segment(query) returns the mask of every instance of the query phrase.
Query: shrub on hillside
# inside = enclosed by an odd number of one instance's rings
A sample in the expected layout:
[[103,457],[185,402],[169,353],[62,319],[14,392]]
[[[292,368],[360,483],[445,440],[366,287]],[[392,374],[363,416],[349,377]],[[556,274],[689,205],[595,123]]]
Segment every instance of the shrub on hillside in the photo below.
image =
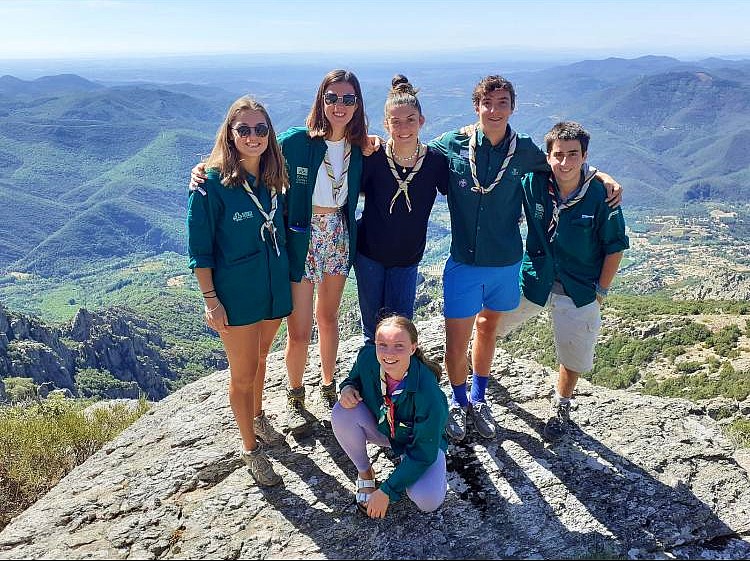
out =
[[725,430],[730,439],[738,446],[746,448],[750,448],[750,420],[746,419],[737,419],[728,425]]
[[83,412],[85,402],[60,398],[51,398],[28,407],[12,406],[0,408],[0,523],[0,530],[16,515],[28,507],[52,487],[74,467],[84,461],[104,444],[115,437],[145,412],[149,406],[143,399],[134,411],[123,404],[98,408],[88,415]]
[[3,378],[7,398],[10,403],[18,403],[34,399],[37,395],[36,385],[34,383],[32,378],[13,377]]

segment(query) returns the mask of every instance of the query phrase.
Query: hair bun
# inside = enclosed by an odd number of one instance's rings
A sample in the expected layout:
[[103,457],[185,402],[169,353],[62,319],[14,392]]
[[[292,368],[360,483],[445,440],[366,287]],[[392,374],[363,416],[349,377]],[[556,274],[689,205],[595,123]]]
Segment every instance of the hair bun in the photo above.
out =
[[392,93],[402,93],[414,95],[418,92],[414,88],[409,82],[408,78],[401,74],[398,74],[393,77],[392,82],[392,87],[391,89]]

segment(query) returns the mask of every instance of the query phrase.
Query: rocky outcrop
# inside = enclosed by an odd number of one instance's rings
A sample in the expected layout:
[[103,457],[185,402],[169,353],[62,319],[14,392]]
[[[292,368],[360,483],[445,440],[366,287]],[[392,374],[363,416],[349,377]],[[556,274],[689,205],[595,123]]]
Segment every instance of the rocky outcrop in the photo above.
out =
[[135,381],[150,399],[161,399],[169,393],[164,381],[176,377],[159,351],[166,346],[162,338],[146,322],[123,310],[107,310],[95,314],[81,308],[74,318],[70,329],[69,338],[81,342],[78,363],[80,368],[91,368],[108,371],[117,379],[126,382]]
[[690,300],[731,300],[746,301],[750,300],[750,273],[727,270],[717,270],[708,278],[701,279],[700,284],[689,286],[679,290],[675,294],[675,298]]
[[37,385],[48,381],[53,383],[56,387],[74,389],[73,373],[75,369],[75,353],[62,342],[64,334],[60,329],[47,326],[38,320],[21,314],[11,314],[0,305],[0,377],[19,376],[33,379]]
[[[136,396],[140,390],[151,400],[161,399],[169,393],[164,380],[176,378],[176,374],[162,354],[167,345],[152,327],[126,310],[110,309],[94,313],[81,308],[70,325],[59,327],[47,326],[40,321],[22,314],[10,313],[0,306],[0,378],[14,376],[32,378],[36,384],[50,383],[55,387],[76,391],[75,374],[83,368],[109,372],[115,378],[123,382],[134,382]],[[123,393],[122,388],[113,388],[115,392]],[[118,394],[108,397],[124,397]],[[131,395],[132,389],[125,393]]]
[[[227,398],[228,372],[218,372],[169,395],[114,441],[74,470],[43,498],[0,532],[0,558],[203,558],[420,558],[741,558],[750,555],[750,482],[747,471],[735,461],[735,450],[703,408],[684,400],[666,399],[601,388],[581,382],[574,413],[575,429],[555,445],[546,444],[540,435],[547,412],[553,373],[532,362],[512,359],[501,351],[493,366],[489,397],[501,429],[496,440],[487,441],[471,435],[465,443],[449,447],[449,490],[445,504],[433,514],[419,513],[407,498],[391,506],[386,521],[373,521],[357,513],[352,493],[355,470],[332,436],[327,416],[318,399],[318,357],[313,352],[305,380],[310,408],[320,419],[310,436],[297,440],[290,437],[269,452],[285,483],[274,489],[258,489],[238,458],[239,439]],[[273,417],[280,417],[285,403],[283,354],[275,352],[270,358],[264,409]],[[442,321],[420,323],[423,347],[435,358],[443,359]],[[341,376],[350,368],[360,342],[355,339],[342,344],[339,365]],[[394,459],[375,447],[370,452],[381,481],[392,468]]]

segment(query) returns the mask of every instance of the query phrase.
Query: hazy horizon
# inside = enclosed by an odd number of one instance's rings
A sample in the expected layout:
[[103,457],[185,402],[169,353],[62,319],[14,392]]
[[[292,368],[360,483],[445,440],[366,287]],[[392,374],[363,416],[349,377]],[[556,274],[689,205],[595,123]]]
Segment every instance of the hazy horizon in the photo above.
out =
[[711,57],[750,57],[750,47],[746,38],[746,23],[750,18],[750,3],[721,0],[710,3],[693,0],[666,0],[657,4],[640,0],[624,3],[606,0],[569,0],[563,4],[546,0],[497,2],[469,0],[460,3],[443,0],[413,0],[409,3],[387,0],[371,3],[331,0],[324,3],[283,0],[271,3],[216,0],[209,5],[197,0],[5,0],[0,3],[0,17],[7,24],[0,39],[0,61],[37,64],[41,61],[86,61],[211,55],[238,56],[254,59],[269,57],[315,59],[328,66],[352,60],[375,61],[455,58],[480,54],[501,58],[557,62],[614,57],[633,58],[649,54],[693,60]]

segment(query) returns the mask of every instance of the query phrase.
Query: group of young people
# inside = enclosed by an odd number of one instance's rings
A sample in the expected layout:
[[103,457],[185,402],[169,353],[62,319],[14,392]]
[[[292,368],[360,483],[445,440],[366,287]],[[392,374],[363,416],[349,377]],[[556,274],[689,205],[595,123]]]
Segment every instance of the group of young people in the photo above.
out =
[[[513,84],[499,76],[487,76],[476,85],[472,97],[478,123],[444,134],[426,145],[418,137],[425,118],[415,89],[403,75],[395,76],[385,104],[386,141],[368,135],[361,87],[354,73],[334,69],[321,82],[305,125],[276,135],[266,109],[249,97],[240,98],[229,109],[206,162],[193,168],[187,222],[190,263],[204,296],[206,323],[220,334],[230,366],[229,399],[242,439],[241,456],[258,484],[270,486],[281,481],[263,448],[284,438],[267,419],[262,404],[266,358],[282,318],[287,317],[286,365],[288,374],[286,431],[302,432],[308,424],[303,379],[314,321],[317,325],[322,370],[321,397],[330,409],[334,435],[357,469],[356,496],[358,507],[372,517],[384,517],[390,503],[406,493],[424,512],[438,508],[445,498],[447,439],[464,439],[469,415],[481,437],[493,438],[497,429],[485,396],[497,335],[508,331],[550,303],[561,372],[546,433],[554,439],[564,432],[577,375],[591,368],[599,321],[599,306],[617,270],[622,251],[629,246],[619,205],[621,191],[612,178],[586,165],[589,136],[577,123],[559,123],[546,136],[546,155],[528,137],[513,130],[508,123],[516,104]],[[412,320],[419,262],[425,250],[428,219],[438,192],[447,196],[451,222],[451,250],[443,275],[446,346],[445,363],[452,390],[450,407],[438,383],[442,369],[422,354]],[[337,395],[334,376],[339,341],[338,314],[345,282],[352,265],[355,270],[365,344]],[[367,453],[367,442],[392,447],[402,461],[378,488]],[[523,212],[529,225],[525,253],[519,225]],[[472,384],[469,392],[467,351],[471,341]],[[365,195],[362,217],[355,219],[358,196]]]

